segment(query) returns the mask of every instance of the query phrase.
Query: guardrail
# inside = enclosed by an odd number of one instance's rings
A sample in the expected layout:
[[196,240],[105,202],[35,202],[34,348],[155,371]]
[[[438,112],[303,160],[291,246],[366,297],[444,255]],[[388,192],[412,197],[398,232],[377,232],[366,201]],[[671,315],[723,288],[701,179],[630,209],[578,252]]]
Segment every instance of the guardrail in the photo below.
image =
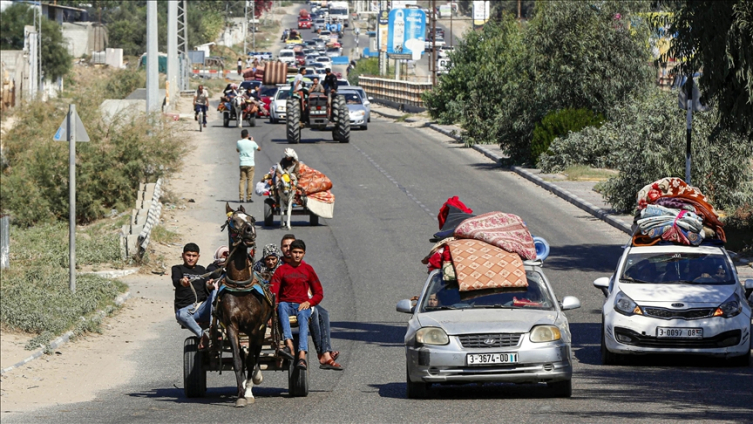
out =
[[425,91],[433,89],[431,82],[414,82],[394,80],[361,75],[359,78],[359,86],[363,87],[368,94],[376,99],[397,104],[405,109],[405,105],[423,109],[425,108],[421,95]]

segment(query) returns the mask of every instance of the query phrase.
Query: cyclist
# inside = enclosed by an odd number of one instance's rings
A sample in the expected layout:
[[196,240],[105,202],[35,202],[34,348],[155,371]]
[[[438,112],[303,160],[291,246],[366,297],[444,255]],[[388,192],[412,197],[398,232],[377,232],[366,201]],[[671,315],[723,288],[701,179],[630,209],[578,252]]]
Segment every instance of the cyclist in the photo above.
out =
[[202,86],[204,85],[199,85],[197,90],[195,91],[193,101],[195,112],[195,120],[198,120],[198,114],[200,110],[203,114],[203,124],[205,128],[207,124],[207,115],[209,94],[207,90]]

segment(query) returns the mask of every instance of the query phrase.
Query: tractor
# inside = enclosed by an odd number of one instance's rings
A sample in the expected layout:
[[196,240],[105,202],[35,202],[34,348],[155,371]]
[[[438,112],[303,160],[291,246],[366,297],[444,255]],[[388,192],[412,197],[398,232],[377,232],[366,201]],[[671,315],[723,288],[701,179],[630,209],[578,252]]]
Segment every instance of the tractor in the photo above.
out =
[[[291,144],[298,144],[301,139],[301,131],[306,125],[312,129],[325,130],[330,123],[334,125],[332,130],[333,140],[343,143],[350,143],[350,117],[344,96],[332,94],[331,105],[328,101],[328,96],[323,93],[315,92],[310,94],[303,102],[297,92],[286,101],[286,131],[287,141]],[[303,110],[300,104],[303,103]]]

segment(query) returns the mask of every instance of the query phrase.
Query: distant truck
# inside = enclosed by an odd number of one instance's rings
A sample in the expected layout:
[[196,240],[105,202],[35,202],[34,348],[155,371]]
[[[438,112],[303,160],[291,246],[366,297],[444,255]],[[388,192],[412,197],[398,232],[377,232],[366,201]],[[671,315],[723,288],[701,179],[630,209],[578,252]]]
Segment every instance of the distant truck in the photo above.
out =
[[349,5],[347,1],[332,1],[327,3],[328,7],[328,11],[329,17],[333,22],[338,21],[342,22],[344,27],[349,27]]
[[452,67],[452,63],[451,59],[447,58],[441,58],[437,60],[437,75],[447,74]]

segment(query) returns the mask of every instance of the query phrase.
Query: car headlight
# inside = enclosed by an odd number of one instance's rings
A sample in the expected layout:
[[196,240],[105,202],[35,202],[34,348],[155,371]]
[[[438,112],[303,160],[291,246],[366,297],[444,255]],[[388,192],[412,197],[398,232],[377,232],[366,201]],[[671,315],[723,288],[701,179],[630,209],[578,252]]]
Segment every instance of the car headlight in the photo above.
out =
[[556,341],[561,339],[561,333],[558,327],[550,325],[541,325],[533,328],[531,332],[529,337],[531,342],[537,343],[546,342]]
[[362,117],[366,114],[365,113],[364,111],[354,111],[350,113],[352,115],[350,116]]
[[738,315],[742,310],[742,304],[739,297],[735,292],[730,297],[721,304],[714,312],[713,316],[720,316],[726,318],[730,318]]
[[614,309],[618,312],[622,314],[627,316],[638,315],[643,315],[642,309],[635,303],[632,299],[622,292],[618,292],[615,298]]
[[276,111],[279,112],[284,112],[286,110],[286,106],[284,105],[279,105],[276,107]]
[[449,343],[449,338],[445,331],[440,328],[436,327],[426,327],[418,330],[416,334],[416,339],[417,343],[421,344],[430,345],[445,345]]

